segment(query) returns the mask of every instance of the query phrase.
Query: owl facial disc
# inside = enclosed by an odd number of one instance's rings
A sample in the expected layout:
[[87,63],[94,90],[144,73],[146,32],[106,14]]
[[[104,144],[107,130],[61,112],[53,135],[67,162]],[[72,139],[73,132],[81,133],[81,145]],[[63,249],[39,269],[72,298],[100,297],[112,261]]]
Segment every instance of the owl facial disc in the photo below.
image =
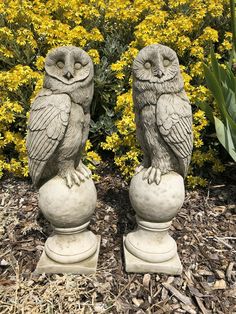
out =
[[45,63],[45,68],[46,72],[49,76],[53,77],[67,85],[70,85],[74,83],[79,81],[83,81],[90,75],[90,71],[92,67],[92,63],[91,59],[87,53],[81,49],[77,47],[72,46],[62,47],[54,49],[47,55]]
[[134,61],[133,66],[133,73],[135,77],[139,80],[144,81],[148,81],[152,83],[162,83],[166,81],[169,81],[175,78],[179,71],[179,64],[177,56],[175,52],[170,48],[163,45],[157,44],[153,44],[142,49]]

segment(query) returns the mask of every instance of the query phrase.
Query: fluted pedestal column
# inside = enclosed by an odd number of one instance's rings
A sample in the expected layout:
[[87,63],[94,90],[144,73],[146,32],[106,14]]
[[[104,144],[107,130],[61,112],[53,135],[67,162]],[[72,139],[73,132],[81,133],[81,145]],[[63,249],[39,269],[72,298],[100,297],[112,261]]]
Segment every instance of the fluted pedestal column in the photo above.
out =
[[95,209],[97,197],[96,190],[92,179],[87,179],[79,186],[74,184],[72,188],[68,188],[62,178],[57,176],[47,182],[39,189],[39,206],[45,217],[49,220],[53,227],[53,233],[46,241],[44,250],[36,269],[36,273],[67,273],[88,274],[96,271],[97,262],[100,242],[100,238],[87,229],[91,217]]
[[179,174],[172,172],[166,174],[161,177],[161,181],[158,186],[154,183],[150,184],[145,180],[143,180],[143,171],[134,176],[131,181],[129,194],[131,203],[136,213],[137,229],[129,233],[124,239],[124,249],[126,272],[148,272],[174,274],[180,274],[182,271],[182,266],[177,253],[177,246],[175,240],[169,235],[168,230],[171,225],[171,221],[176,215],[183,203],[185,194],[183,178]]

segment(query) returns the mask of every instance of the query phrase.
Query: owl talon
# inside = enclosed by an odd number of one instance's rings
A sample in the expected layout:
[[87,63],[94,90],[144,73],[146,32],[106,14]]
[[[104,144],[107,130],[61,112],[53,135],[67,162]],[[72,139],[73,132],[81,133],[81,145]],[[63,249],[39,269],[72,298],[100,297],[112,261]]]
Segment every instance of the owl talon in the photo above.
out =
[[154,182],[157,170],[156,168],[152,167],[148,178],[148,183],[151,184]]
[[76,170],[78,170],[76,171],[80,173],[80,175],[81,175],[87,179],[89,179],[90,178],[92,174],[90,170],[91,169],[88,169],[81,161],[80,163]]
[[143,175],[143,180],[148,179],[152,169],[152,167],[150,167],[146,170],[145,171]]
[[60,175],[65,181],[67,186],[70,188],[75,184],[79,186],[81,183],[81,182],[85,181],[85,177],[79,172],[74,169],[66,169],[68,170],[61,172],[63,173],[59,173],[59,177]]
[[160,183],[161,177],[161,172],[159,168],[156,168],[152,166],[150,167],[145,171],[143,176],[143,180],[147,179],[148,183],[151,184],[154,182],[158,185]]
[[66,184],[69,188],[71,188],[73,184],[72,181],[70,173],[67,173],[66,178],[65,176]]
[[82,180],[81,179],[77,172],[75,171],[76,172],[72,173],[73,181],[78,185],[80,185]]
[[157,185],[160,183],[161,179],[161,173],[160,169],[156,169],[155,179],[154,180]]
[[75,171],[76,175],[80,182],[81,181],[85,181],[85,177],[81,172],[77,171]]

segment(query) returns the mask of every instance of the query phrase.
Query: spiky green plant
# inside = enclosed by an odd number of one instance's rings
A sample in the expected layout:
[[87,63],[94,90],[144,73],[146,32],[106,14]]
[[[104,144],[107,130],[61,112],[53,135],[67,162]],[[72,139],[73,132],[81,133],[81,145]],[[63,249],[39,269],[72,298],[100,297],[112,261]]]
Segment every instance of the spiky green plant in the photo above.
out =
[[214,53],[213,48],[211,48],[211,63],[209,66],[204,63],[204,71],[207,85],[215,100],[220,117],[216,117],[213,113],[213,111],[210,106],[205,106],[205,109],[215,124],[216,134],[220,142],[228,152],[232,158],[236,161],[236,78],[234,74],[234,70],[236,62],[236,29],[235,6],[235,0],[230,0],[232,28],[232,40],[233,40],[231,56],[229,62],[223,66],[219,64]]

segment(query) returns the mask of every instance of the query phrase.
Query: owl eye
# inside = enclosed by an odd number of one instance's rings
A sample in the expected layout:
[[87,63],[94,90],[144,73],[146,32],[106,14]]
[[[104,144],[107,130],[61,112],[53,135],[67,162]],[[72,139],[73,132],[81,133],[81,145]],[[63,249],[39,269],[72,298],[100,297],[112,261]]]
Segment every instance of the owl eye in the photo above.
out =
[[149,62],[145,62],[144,66],[146,69],[150,69],[151,67],[151,63]]
[[163,60],[163,65],[166,67],[170,65],[171,61],[170,60],[166,58],[166,59]]
[[64,67],[64,62],[62,61],[58,61],[57,63],[57,67],[61,69]]
[[78,70],[82,68],[82,64],[78,62],[77,61],[74,65],[75,69]]

